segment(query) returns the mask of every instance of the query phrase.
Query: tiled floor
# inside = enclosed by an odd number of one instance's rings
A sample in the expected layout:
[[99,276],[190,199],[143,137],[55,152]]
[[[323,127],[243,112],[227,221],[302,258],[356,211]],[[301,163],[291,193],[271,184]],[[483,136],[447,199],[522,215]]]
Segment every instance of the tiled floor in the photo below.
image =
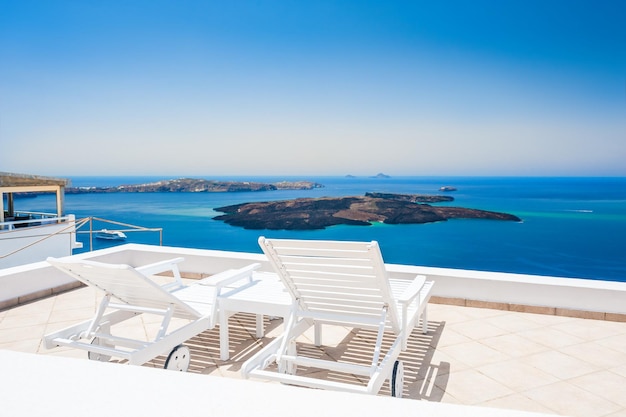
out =
[[[408,350],[401,355],[405,368],[405,396],[422,400],[515,409],[573,416],[626,416],[626,323],[572,318],[435,304],[431,304],[429,332],[425,336],[416,330],[411,337]],[[0,348],[41,354],[69,356],[85,359],[85,352],[60,348],[45,350],[41,342],[42,335],[91,317],[99,300],[94,291],[87,287],[0,312]],[[191,372],[238,378],[241,363],[279,333],[282,327],[281,320],[266,320],[267,337],[258,341],[254,336],[255,329],[253,317],[242,314],[231,317],[231,361],[219,361],[218,329],[208,331],[188,341],[192,354]],[[364,358],[374,336],[371,332],[324,328],[324,349],[308,348],[313,355],[345,359]],[[137,338],[149,337],[158,330],[158,321],[145,317],[132,320],[120,327],[123,334]],[[163,366],[164,358],[157,358],[146,366]],[[339,378],[338,374],[324,374],[328,378]],[[384,386],[381,395],[388,394],[388,388]],[[5,376],[0,385],[11,380]]]

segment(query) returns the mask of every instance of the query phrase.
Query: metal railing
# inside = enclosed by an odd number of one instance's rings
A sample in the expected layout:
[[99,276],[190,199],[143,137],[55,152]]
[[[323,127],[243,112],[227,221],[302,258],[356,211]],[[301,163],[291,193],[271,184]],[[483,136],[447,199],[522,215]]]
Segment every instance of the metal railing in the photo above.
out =
[[[84,220],[86,221],[76,228],[76,234],[89,234],[89,251],[93,250],[93,235],[103,229],[94,230],[93,225],[94,221],[125,227],[125,229],[106,229],[109,231],[116,231],[124,233],[143,232],[159,232],[159,246],[163,245],[163,228],[150,228],[128,224],[111,220],[95,217],[88,217],[83,219],[77,220],[77,224]],[[89,231],[79,231],[85,224],[89,224]]]
[[[3,240],[13,240],[22,239],[25,237],[20,235],[21,230],[25,230],[24,225],[29,230],[48,230],[45,226],[56,223],[63,224],[67,224],[65,227],[58,229],[51,233],[47,232],[37,235],[31,235],[26,237],[29,238],[33,237],[37,239],[21,247],[15,249],[7,253],[0,254],[0,260],[7,258],[19,252],[23,251],[47,240],[63,234],[73,233],[78,228],[84,225],[87,221],[87,219],[72,221],[73,216],[57,217],[55,218],[45,217],[50,220],[50,224],[32,223],[41,219],[3,223],[8,229],[3,231]],[[22,227],[14,227],[16,223],[25,223]]]
[[19,228],[39,226],[44,224],[61,223],[68,221],[70,217],[68,216],[59,217],[58,214],[52,213],[21,211],[17,211],[10,217],[6,217],[6,211],[4,222],[0,223],[0,230],[14,230]]
[[[150,228],[138,226],[96,217],[89,217],[70,221],[73,216],[67,216],[61,217],[53,216],[48,213],[28,213],[31,215],[44,215],[39,218],[32,218],[28,220],[24,220],[5,222],[0,225],[0,230],[4,229],[2,235],[3,240],[21,239],[20,232],[24,230],[34,230],[39,229],[44,230],[44,225],[57,223],[61,224],[67,222],[67,226],[59,229],[51,233],[43,233],[39,236],[35,235],[29,237],[39,238],[23,246],[10,251],[10,253],[0,254],[0,260],[6,258],[36,245],[61,234],[73,233],[80,234],[89,234],[89,251],[93,251],[93,235],[102,229],[94,230],[93,225],[94,221],[125,227],[127,229],[109,229],[125,233],[142,232],[159,232],[159,246],[163,246],[163,241],[162,228]],[[85,231],[80,231],[88,224],[89,230]]]

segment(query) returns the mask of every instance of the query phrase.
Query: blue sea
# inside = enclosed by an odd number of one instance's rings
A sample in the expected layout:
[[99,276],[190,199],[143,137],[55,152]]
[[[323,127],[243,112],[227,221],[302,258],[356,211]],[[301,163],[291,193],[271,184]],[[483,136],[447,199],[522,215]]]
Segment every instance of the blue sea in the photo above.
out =
[[[380,243],[385,262],[451,268],[506,272],[603,280],[626,281],[626,178],[454,177],[402,177],[380,178],[358,177],[206,177],[221,180],[273,182],[288,180],[306,180],[318,182],[325,187],[311,190],[225,193],[126,193],[66,195],[66,212],[75,214],[77,218],[93,216],[133,225],[163,229],[163,245],[262,253],[256,242],[259,236],[306,239],[376,240]],[[212,219],[221,213],[214,211],[217,207],[245,202],[279,200],[307,197],[362,195],[367,192],[441,194],[440,186],[454,186],[458,191],[445,193],[456,200],[447,205],[511,213],[521,218],[522,222],[464,219],[427,224],[406,225],[338,226],[316,231],[294,231],[246,230]],[[150,182],[170,177],[72,177],[72,186],[109,186]],[[52,196],[40,196],[33,199],[21,199],[19,209],[53,211],[54,203]],[[155,232],[128,233],[127,242],[159,244],[159,234]],[[94,250],[118,243],[93,239]],[[89,245],[88,234],[78,236],[87,249]],[[108,224],[94,224],[94,229],[120,227]]]

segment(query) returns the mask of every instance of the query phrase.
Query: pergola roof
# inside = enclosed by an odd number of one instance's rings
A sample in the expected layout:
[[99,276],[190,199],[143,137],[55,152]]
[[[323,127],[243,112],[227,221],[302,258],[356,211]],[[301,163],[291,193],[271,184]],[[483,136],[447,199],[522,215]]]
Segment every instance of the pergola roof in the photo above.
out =
[[7,211],[10,216],[14,213],[13,198],[13,193],[32,192],[52,192],[56,193],[56,205],[57,213],[59,217],[63,216],[64,210],[64,195],[65,187],[70,184],[70,180],[58,178],[34,175],[20,174],[0,172],[0,201],[0,222],[4,222],[5,217],[4,212],[4,199],[3,194],[7,192]]
[[34,175],[0,172],[0,187],[16,187],[57,186],[64,187],[70,185],[70,180],[61,178],[50,177]]

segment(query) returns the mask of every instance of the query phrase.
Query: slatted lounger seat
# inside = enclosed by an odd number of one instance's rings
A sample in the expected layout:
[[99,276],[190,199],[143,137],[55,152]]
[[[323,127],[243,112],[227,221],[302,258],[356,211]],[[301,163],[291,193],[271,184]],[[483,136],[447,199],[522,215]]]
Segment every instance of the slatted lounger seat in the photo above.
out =
[[[392,396],[401,397],[403,388],[403,366],[397,359],[401,351],[407,348],[407,339],[422,317],[422,332],[427,333],[427,305],[434,284],[423,276],[416,276],[413,280],[389,279],[377,242],[353,242],[268,239],[260,237],[259,244],[292,297],[291,311],[285,325],[285,332],[242,365],[243,377],[254,377],[310,387],[376,394],[389,378]],[[321,323],[377,330],[377,337],[370,365],[340,362],[313,358],[298,354],[295,340],[312,325],[315,329],[315,344],[319,346],[321,342]],[[297,374],[298,365],[364,376],[369,380],[366,386],[320,379]],[[385,355],[381,354],[384,334],[391,335],[395,339]]]

